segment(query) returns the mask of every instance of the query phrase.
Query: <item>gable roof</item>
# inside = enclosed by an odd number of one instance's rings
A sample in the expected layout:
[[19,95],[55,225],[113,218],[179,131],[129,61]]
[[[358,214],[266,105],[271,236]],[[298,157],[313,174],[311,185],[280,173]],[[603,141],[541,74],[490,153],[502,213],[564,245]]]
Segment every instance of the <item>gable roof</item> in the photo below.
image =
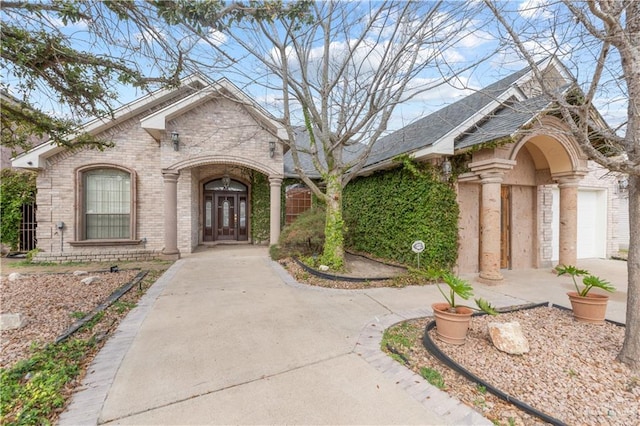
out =
[[194,108],[215,96],[222,94],[245,106],[251,115],[257,120],[263,123],[274,135],[283,140],[288,139],[288,135],[282,125],[276,121],[272,115],[264,109],[226,78],[222,78],[217,81],[192,94],[169,105],[164,108],[149,115],[141,119],[141,126],[158,142],[166,131],[166,123],[173,118],[186,112]]
[[493,84],[471,94],[392,133],[380,139],[370,157],[367,166],[392,158],[398,155],[412,152],[433,145],[475,117],[474,123],[483,119],[489,111],[482,113],[488,106],[492,111],[497,105],[493,106],[493,104],[501,101],[510,90],[514,91],[513,84],[530,71],[528,67],[504,78]]
[[[72,134],[67,138],[70,142],[81,133],[97,134],[106,130],[137,115],[149,110],[156,106],[195,90],[198,90],[211,83],[199,75],[192,75],[182,80],[179,88],[165,88],[157,90],[119,108],[109,117],[100,117],[92,120],[80,127],[76,133]],[[32,169],[44,168],[46,164],[46,159],[69,148],[50,141],[46,141],[13,159],[12,165],[19,168]]]
[[[159,141],[166,129],[166,121],[186,112],[219,93],[235,100],[244,105],[252,116],[263,123],[268,130],[281,139],[286,139],[286,133],[280,124],[267,112],[236,86],[225,78],[212,82],[198,73],[182,80],[179,88],[168,88],[155,91],[116,110],[112,117],[104,117],[95,119],[85,124],[74,134],[67,139],[71,141],[81,133],[97,134],[103,132],[116,125],[137,116],[141,116],[141,126],[153,137]],[[66,147],[48,141],[16,157],[12,162],[13,167],[32,169],[44,168],[46,164],[46,159],[66,149]],[[157,111],[152,111],[166,103],[170,104]]]
[[456,139],[454,145],[456,150],[464,149],[487,142],[513,136],[515,133],[532,120],[541,112],[548,108],[553,101],[547,96],[541,95],[536,97],[520,101],[516,99],[510,100],[491,114],[483,121],[474,126],[463,133]]

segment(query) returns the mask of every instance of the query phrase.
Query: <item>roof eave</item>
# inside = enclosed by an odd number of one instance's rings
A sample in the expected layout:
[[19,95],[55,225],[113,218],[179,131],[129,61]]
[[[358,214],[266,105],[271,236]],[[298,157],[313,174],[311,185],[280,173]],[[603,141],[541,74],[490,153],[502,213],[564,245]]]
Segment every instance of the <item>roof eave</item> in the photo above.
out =
[[[153,105],[163,102],[174,94],[176,89],[163,88],[158,90],[117,109],[111,118],[98,118],[88,122],[66,138],[70,144],[80,134],[84,133],[97,134],[102,132],[115,125],[128,119]],[[51,141],[39,145],[16,157],[12,161],[12,166],[17,168],[34,169],[44,168],[46,164],[46,159],[66,149],[64,145],[57,144]],[[206,85],[211,84],[202,77],[196,74],[185,78],[181,83],[181,87],[191,86],[196,83]]]

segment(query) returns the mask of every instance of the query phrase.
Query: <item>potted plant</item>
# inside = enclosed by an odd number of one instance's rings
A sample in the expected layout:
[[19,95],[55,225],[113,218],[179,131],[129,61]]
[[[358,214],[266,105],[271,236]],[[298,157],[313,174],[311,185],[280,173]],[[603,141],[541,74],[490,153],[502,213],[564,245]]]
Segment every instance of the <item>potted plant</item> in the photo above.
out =
[[439,290],[447,302],[435,303],[431,305],[436,323],[436,334],[443,341],[447,343],[459,345],[464,344],[471,317],[474,311],[482,311],[491,315],[496,315],[497,311],[491,306],[489,302],[481,298],[474,300],[479,309],[463,305],[459,305],[456,301],[456,296],[461,298],[467,300],[473,296],[473,290],[470,284],[466,281],[448,272],[442,273],[442,281],[449,286],[449,290],[448,294],[436,283]]
[[[567,293],[572,306],[574,317],[577,321],[599,324],[604,322],[608,300],[608,296],[603,294],[591,293],[592,288],[598,288],[608,292],[615,292],[615,287],[605,280],[591,274],[587,270],[579,269],[574,266],[568,265],[562,265],[555,268],[558,276],[567,275],[571,276],[576,291]],[[581,290],[576,280],[576,277],[583,277],[582,282],[584,286]]]

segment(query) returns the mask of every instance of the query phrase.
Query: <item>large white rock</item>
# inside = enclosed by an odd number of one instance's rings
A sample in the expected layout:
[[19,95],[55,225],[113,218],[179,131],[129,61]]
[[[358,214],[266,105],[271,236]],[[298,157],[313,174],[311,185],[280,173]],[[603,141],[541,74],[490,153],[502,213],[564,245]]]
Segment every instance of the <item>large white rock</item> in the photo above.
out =
[[96,276],[91,276],[81,280],[82,283],[88,285],[92,284],[96,282],[100,281],[100,278]]
[[14,272],[10,274],[9,275],[8,277],[9,281],[15,281],[19,280],[23,278],[23,275],[17,272]]
[[22,314],[18,313],[7,313],[3,314],[0,314],[0,330],[3,331],[17,329],[23,327],[26,323],[26,321]]
[[530,349],[528,341],[522,332],[521,325],[517,321],[515,322],[502,323],[492,322],[488,324],[489,333],[493,343],[496,348],[506,353],[520,355],[529,352]]
[[88,275],[88,273],[89,272],[85,271],[78,270],[73,272],[73,275],[78,276],[84,275]]

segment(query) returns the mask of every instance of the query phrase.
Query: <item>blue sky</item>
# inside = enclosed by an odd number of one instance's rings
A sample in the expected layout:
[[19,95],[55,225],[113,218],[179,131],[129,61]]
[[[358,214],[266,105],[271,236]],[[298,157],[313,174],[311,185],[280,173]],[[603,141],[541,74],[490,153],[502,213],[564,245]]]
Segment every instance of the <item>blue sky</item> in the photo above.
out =
[[[451,85],[445,85],[424,93],[397,109],[389,126],[390,130],[396,129],[440,108],[513,72],[526,66],[526,62],[500,40],[502,32],[489,12],[485,10],[479,12],[468,22],[458,43],[442,53],[453,68],[460,69],[476,62],[480,58],[490,57],[469,70],[461,72]],[[505,14],[520,30],[526,46],[538,59],[553,52],[570,68],[580,82],[588,82],[595,55],[580,44],[585,40],[575,33],[578,27],[565,17],[553,0],[526,0],[504,2]],[[136,33],[132,28],[122,27],[112,29],[115,37],[157,48],[159,38],[181,37],[182,46],[191,45],[193,55],[202,55],[201,59],[211,60],[211,44],[226,50],[236,58],[243,58],[243,53],[228,36],[215,32],[210,32],[210,44],[187,38],[161,27],[156,28],[156,41],[148,34]],[[249,83],[249,78],[254,76],[255,63],[243,60],[237,70],[207,72],[205,67],[199,70],[210,78],[227,77],[273,112],[278,110],[278,94],[254,83]],[[624,88],[608,85],[598,97],[597,107],[611,125],[616,125],[627,115]],[[86,37],[86,22],[66,25],[52,17],[50,24],[72,37],[77,46],[96,51],[108,49],[116,56],[121,55],[121,50],[113,46],[97,45]],[[45,101],[47,93],[30,93],[30,99],[47,111],[57,114],[65,113],[58,105]],[[119,104],[124,104],[144,94],[129,87],[118,86]],[[152,74],[158,71],[156,64],[136,57],[126,57],[127,60],[137,61],[144,69]],[[442,78],[440,73],[435,71],[418,76],[425,81],[434,81]],[[13,81],[4,69],[1,80],[11,88]],[[368,3],[354,2],[354,10],[368,8]],[[614,61],[610,70],[613,75],[619,74],[619,64]],[[473,8],[481,5],[475,0],[468,2]],[[570,25],[553,26],[558,22],[569,22]]]

